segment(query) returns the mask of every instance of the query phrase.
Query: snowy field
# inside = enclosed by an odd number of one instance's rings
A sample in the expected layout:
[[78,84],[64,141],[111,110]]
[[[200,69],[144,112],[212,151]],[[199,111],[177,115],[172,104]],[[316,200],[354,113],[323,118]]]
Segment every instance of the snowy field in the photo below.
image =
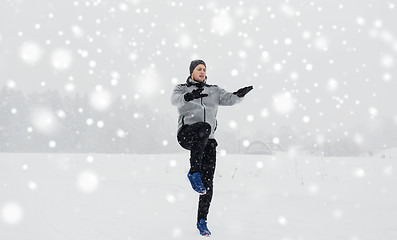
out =
[[[197,196],[190,187],[186,175],[188,167],[188,154],[160,155],[55,154],[16,154],[0,153],[0,240],[116,240],[161,239],[202,239],[195,227]],[[301,154],[291,155],[285,154],[269,155],[219,155],[215,180],[215,193],[208,221],[213,239],[324,240],[388,240],[397,239],[397,211],[396,165],[397,151],[390,150],[376,156],[364,158],[326,158]]]

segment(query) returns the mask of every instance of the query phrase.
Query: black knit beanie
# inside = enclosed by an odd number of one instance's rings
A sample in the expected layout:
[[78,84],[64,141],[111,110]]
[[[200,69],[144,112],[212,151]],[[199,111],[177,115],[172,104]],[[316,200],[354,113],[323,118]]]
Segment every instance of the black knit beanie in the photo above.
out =
[[203,64],[206,68],[206,65],[204,61],[202,60],[193,60],[190,65],[189,69],[190,71],[190,75],[191,75],[196,67],[200,64]]

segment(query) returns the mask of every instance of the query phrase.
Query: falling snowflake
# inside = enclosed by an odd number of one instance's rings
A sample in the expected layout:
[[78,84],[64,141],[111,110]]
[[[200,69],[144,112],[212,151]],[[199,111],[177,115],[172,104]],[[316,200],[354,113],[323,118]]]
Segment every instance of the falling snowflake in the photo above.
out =
[[18,203],[14,202],[8,202],[10,203],[6,203],[1,209],[1,217],[3,221],[7,224],[13,225],[17,224],[22,220],[23,216],[23,210],[21,206]]
[[52,65],[55,69],[60,70],[64,70],[68,69],[71,65],[73,61],[73,58],[70,50],[61,48],[60,49],[54,50],[52,54],[51,55],[51,59]]
[[87,170],[79,174],[78,178],[77,179],[77,183],[78,189],[84,193],[90,194],[91,193],[95,192],[99,187],[99,180],[96,173],[92,172],[94,171]]
[[286,92],[284,93],[280,93],[273,97],[273,106],[277,113],[282,114],[287,114],[291,112],[295,107],[295,103],[290,92]]
[[24,62],[34,65],[35,64],[40,60],[44,52],[42,48],[37,43],[33,42],[25,42],[20,49],[20,56]]
[[233,28],[234,22],[233,24],[233,20],[230,16],[227,10],[223,9],[221,9],[213,19],[212,22],[212,28],[217,34],[221,35],[225,35],[229,33]]

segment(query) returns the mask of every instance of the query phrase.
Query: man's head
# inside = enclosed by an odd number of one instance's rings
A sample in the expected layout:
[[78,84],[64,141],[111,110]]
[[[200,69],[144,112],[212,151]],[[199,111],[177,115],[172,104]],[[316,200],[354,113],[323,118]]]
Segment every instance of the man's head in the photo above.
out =
[[191,77],[192,79],[200,82],[204,82],[206,78],[206,65],[204,61],[202,60],[193,60],[191,63],[189,68]]

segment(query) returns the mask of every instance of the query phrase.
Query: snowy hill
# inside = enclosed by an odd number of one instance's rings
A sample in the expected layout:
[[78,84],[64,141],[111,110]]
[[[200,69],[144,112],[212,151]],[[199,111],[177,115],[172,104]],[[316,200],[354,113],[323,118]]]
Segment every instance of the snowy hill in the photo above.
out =
[[[55,239],[97,240],[188,239],[201,239],[195,227],[197,196],[190,187],[186,175],[188,164],[188,154],[162,155],[43,154],[11,154],[1,153],[0,158],[0,239],[27,239],[32,240]],[[371,158],[326,158],[304,155],[278,155],[273,156],[263,155],[219,155],[215,180],[215,192],[208,221],[208,225],[215,239],[269,239],[290,240],[294,239],[317,240],[360,240],[397,239],[396,215],[397,203],[396,176],[394,172],[396,156],[385,158],[379,156]]]

